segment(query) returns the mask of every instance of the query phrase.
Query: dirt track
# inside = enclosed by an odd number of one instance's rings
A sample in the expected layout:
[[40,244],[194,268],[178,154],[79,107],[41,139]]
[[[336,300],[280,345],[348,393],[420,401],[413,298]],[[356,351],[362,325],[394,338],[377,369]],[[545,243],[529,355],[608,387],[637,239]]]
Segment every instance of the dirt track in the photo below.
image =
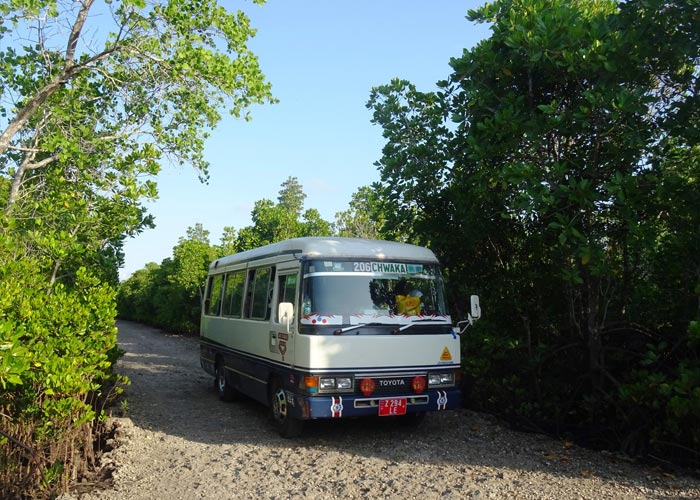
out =
[[[700,479],[673,475],[610,454],[594,452],[545,437],[511,431],[489,416],[467,411],[430,414],[418,429],[399,428],[386,419],[308,423],[302,438],[287,440],[279,437],[268,422],[267,409],[251,400],[225,404],[218,400],[210,377],[199,367],[197,339],[179,337],[133,323],[119,322],[119,344],[126,352],[117,369],[133,382],[127,390],[128,413],[118,419],[121,446],[104,456],[104,463],[115,468],[113,488],[81,495],[85,499],[145,500],[158,499],[287,498],[421,498],[616,499],[669,498],[700,499]],[[64,495],[65,500],[79,495]]]

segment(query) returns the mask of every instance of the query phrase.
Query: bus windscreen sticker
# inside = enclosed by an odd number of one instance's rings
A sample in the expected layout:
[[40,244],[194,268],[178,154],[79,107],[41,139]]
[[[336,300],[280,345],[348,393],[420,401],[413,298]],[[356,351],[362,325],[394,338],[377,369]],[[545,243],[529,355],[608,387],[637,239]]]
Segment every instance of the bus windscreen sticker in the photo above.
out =
[[394,263],[388,262],[373,262],[353,262],[353,272],[367,272],[387,274],[409,275],[420,274],[423,270],[423,264]]

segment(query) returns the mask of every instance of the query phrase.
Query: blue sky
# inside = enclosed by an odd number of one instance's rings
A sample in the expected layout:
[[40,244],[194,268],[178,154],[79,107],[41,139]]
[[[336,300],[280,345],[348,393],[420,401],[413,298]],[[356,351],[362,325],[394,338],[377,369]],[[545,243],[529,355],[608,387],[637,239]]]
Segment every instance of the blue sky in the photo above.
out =
[[423,91],[434,90],[437,81],[450,75],[449,61],[488,36],[488,26],[472,24],[465,19],[466,11],[485,2],[468,0],[344,0],[270,0],[260,8],[249,2],[222,0],[223,5],[231,4],[247,13],[258,32],[251,44],[280,104],[253,107],[250,123],[226,116],[206,144],[206,156],[211,165],[209,185],[201,184],[194,169],[165,166],[158,177],[159,199],[146,205],[155,218],[157,227],[127,241],[124,248],[126,256],[125,265],[119,274],[123,280],[149,262],[159,262],[172,255],[172,249],[188,227],[200,222],[209,231],[211,243],[217,243],[225,225],[239,229],[251,224],[250,212],[255,202],[264,198],[276,200],[280,186],[289,176],[297,177],[306,195],[305,208],[316,208],[326,220],[333,221],[335,213],[346,209],[356,188],[380,180],[374,162],[380,159],[383,141],[381,128],[370,123],[371,113],[365,106],[372,87],[387,83],[395,77],[408,79]]

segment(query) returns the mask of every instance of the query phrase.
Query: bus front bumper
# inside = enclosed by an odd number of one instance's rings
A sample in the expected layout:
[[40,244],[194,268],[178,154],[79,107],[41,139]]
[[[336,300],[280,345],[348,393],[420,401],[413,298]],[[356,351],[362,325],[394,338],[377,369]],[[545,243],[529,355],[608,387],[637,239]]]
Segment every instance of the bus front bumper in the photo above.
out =
[[[297,395],[292,410],[296,418],[309,419],[334,418],[376,416],[383,414],[402,414],[405,407],[405,413],[418,413],[458,409],[462,407],[462,392],[456,388],[447,388],[445,389],[433,389],[421,394],[381,396],[371,396],[367,397],[354,395],[312,396]],[[399,400],[394,403],[386,403],[391,400]]]

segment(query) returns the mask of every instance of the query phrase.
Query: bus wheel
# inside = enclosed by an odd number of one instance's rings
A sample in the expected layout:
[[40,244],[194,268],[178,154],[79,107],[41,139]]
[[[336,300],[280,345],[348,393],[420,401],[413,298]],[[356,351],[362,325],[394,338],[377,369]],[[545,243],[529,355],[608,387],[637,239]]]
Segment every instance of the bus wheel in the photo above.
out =
[[226,375],[226,371],[222,360],[218,360],[216,366],[215,386],[220,400],[228,402],[232,401],[236,399],[236,391],[230,384]]
[[271,413],[274,425],[282,437],[287,438],[297,437],[301,434],[303,427],[303,421],[293,417],[289,414],[289,407],[286,394],[278,381],[274,380],[272,384],[270,395],[271,399],[270,403]]

